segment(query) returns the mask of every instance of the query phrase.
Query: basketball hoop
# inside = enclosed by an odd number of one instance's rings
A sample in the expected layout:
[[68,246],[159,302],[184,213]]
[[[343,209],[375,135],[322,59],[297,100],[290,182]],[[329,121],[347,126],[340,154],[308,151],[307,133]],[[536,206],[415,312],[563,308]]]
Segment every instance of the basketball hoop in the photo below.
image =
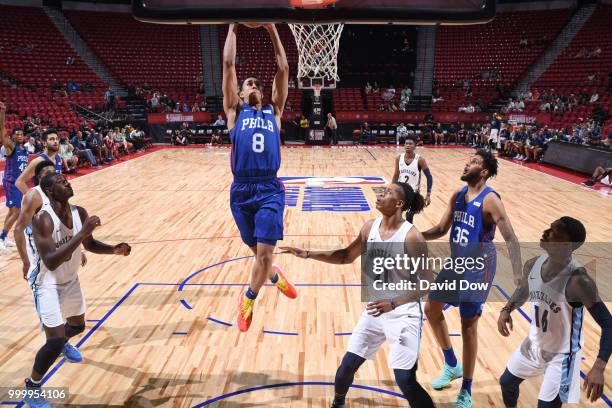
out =
[[294,36],[299,54],[298,67],[298,82],[301,87],[302,79],[308,79],[311,84],[310,88],[316,89],[312,82],[314,78],[327,80],[327,82],[335,84],[339,79],[337,72],[337,58],[339,49],[340,37],[344,26],[343,22],[333,24],[289,24],[291,30]]

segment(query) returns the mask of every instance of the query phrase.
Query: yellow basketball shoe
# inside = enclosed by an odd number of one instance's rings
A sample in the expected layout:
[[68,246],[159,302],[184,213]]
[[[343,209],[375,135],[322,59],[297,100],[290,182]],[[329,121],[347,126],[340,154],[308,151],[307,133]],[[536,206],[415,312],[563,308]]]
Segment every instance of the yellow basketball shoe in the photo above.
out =
[[287,297],[293,299],[297,298],[297,292],[294,286],[287,280],[279,266],[273,263],[272,267],[273,271],[278,278],[276,282],[274,282],[275,286]]

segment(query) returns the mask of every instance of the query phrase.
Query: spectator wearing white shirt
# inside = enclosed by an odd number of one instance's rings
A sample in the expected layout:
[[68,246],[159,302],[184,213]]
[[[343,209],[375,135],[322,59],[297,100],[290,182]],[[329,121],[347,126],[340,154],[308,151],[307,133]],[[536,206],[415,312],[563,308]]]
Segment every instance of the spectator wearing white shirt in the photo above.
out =
[[217,117],[217,119],[213,124],[213,126],[224,126],[227,124],[220,113]]

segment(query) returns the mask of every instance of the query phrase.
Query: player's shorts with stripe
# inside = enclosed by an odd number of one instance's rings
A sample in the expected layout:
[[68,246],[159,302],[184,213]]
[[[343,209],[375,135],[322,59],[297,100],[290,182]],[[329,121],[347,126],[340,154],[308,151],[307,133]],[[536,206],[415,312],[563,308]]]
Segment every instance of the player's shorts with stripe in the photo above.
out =
[[394,310],[375,318],[364,311],[361,316],[357,325],[354,329],[350,338],[347,351],[366,359],[373,359],[380,347],[386,340],[389,344],[388,364],[391,369],[402,369],[409,370],[413,368],[418,359],[420,345],[422,325],[422,311],[419,305],[419,314],[414,313],[415,308],[405,303]]
[[268,181],[253,183],[242,183],[235,180],[231,187],[230,194],[230,207],[242,239],[245,244],[251,247],[259,243],[275,245],[277,241],[283,239],[283,218],[285,202],[284,186],[280,180],[271,177]]
[[3,188],[5,196],[6,202],[5,200],[6,207],[11,208],[21,208],[21,203],[23,195],[20,190],[16,187],[15,183],[3,180]]
[[85,299],[82,292],[78,278],[66,283],[60,284],[33,284],[32,288],[36,310],[42,324],[47,327],[56,327],[65,324],[67,318],[84,314],[86,310],[86,306]]
[[511,374],[522,379],[527,379],[543,375],[543,380],[540,389],[538,399],[544,401],[553,401],[558,394],[562,403],[578,403],[580,398],[580,367],[582,355],[580,350],[574,353],[566,354],[544,352],[527,340],[515,351],[510,360],[507,367]]

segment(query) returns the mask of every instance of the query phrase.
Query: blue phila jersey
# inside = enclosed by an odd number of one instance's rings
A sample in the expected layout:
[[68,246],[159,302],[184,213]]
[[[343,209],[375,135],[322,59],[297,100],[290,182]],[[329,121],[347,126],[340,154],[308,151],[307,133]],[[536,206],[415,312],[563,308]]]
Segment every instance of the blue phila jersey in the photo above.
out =
[[450,238],[451,253],[453,257],[477,257],[485,255],[492,261],[495,254],[495,247],[492,242],[495,235],[495,224],[489,227],[486,226],[484,222],[483,210],[484,200],[487,194],[492,193],[497,194],[493,189],[487,186],[483,190],[479,195],[466,203],[467,185],[457,195],[454,204]]
[[3,181],[11,183],[14,183],[28,165],[28,154],[27,150],[20,146],[15,146],[15,148],[11,155],[6,157],[5,167],[4,172]]
[[44,152],[42,152],[38,155],[41,157],[45,160],[53,162],[55,162],[55,169],[56,173],[61,174],[63,169],[61,155],[57,154],[56,153],[55,160],[51,160]]
[[255,182],[264,178],[275,178],[279,168],[281,159],[280,150],[280,132],[277,125],[272,105],[265,106],[260,110],[256,110],[246,103],[242,107],[237,118],[235,126],[230,133],[232,146],[231,155],[231,166],[233,175],[238,182]]

